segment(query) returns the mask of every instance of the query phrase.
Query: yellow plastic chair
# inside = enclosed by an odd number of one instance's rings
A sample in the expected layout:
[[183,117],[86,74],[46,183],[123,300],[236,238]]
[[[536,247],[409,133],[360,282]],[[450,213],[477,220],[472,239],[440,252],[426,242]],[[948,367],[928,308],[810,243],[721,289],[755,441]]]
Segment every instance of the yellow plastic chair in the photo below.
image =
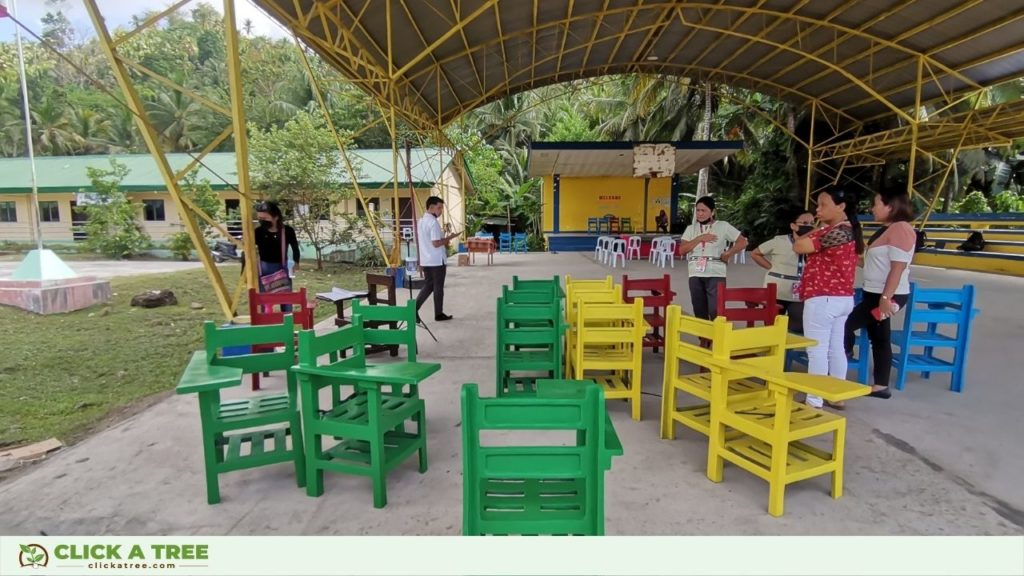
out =
[[636,298],[632,304],[579,302],[577,308],[571,364],[573,378],[580,380],[593,380],[604,387],[606,399],[627,399],[630,403],[632,419],[640,421],[641,417],[641,389],[643,338],[648,328],[643,316],[643,298]]
[[571,290],[567,296],[566,317],[566,325],[567,329],[565,351],[565,374],[571,374],[572,355],[576,342],[576,328],[579,305],[582,302],[588,303],[619,304],[623,303],[621,285],[616,285],[611,288],[592,288],[581,291]]
[[[725,461],[732,463],[769,483],[769,514],[777,517],[783,515],[785,488],[788,484],[825,474],[832,475],[831,495],[835,499],[841,498],[846,422],[844,417],[794,402],[793,395],[798,392],[818,395],[834,403],[868,394],[869,387],[827,376],[782,372],[780,358],[786,345],[784,328],[768,341],[762,328],[732,330],[724,318],[720,317],[714,322],[712,340],[725,343],[713,348],[706,362],[711,374],[711,408],[707,476],[715,483],[723,481]],[[739,401],[729,401],[729,382],[747,378],[756,378],[765,381],[767,394]],[[831,453],[804,443],[805,439],[828,434],[833,436]],[[766,347],[771,350],[764,356],[740,359],[731,358],[730,353]],[[727,437],[726,430],[735,430],[739,434]]]
[[[723,318],[725,338],[714,339],[716,322],[685,315],[680,305],[669,305],[666,311],[666,346],[662,397],[661,438],[675,439],[675,423],[679,423],[707,436],[710,424],[711,374],[706,360],[711,357],[712,351],[695,344],[700,340],[711,341],[711,348],[729,359],[740,355],[761,354],[764,366],[781,371],[784,356],[777,356],[772,348],[760,344],[756,350],[740,350],[735,347],[739,340],[732,338],[732,333],[740,330]],[[748,378],[742,378],[728,382],[728,398],[730,402],[768,396],[763,382]],[[781,321],[772,326],[742,329],[753,331],[746,333],[753,339],[768,342],[787,337],[786,320],[783,316]],[[694,397],[700,401],[680,407],[677,403],[679,391]],[[681,362],[688,362],[706,370],[699,372],[681,374]]]

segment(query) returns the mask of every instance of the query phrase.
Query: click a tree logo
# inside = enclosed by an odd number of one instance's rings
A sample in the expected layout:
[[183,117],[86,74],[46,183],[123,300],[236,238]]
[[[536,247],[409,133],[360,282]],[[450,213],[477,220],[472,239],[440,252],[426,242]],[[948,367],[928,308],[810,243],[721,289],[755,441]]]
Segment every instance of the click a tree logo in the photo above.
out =
[[31,544],[25,545],[20,545],[19,563],[21,567],[31,567],[33,568],[46,567],[49,561],[49,555],[47,551],[42,545],[36,544]]

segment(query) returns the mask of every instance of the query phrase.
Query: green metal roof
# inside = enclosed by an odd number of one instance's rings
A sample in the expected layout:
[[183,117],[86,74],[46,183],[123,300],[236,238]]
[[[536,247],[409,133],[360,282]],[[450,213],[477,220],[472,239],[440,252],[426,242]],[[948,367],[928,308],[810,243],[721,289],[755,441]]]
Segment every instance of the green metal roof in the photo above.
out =
[[[39,193],[69,193],[93,191],[86,173],[86,167],[109,168],[109,160],[114,159],[126,165],[130,171],[122,184],[122,189],[128,191],[161,191],[166,188],[155,162],[149,154],[117,154],[106,156],[39,156],[35,158]],[[392,186],[392,149],[366,149],[351,151],[354,162],[360,165],[360,184],[367,188]],[[446,150],[433,148],[416,148],[411,150],[411,172],[414,186],[419,188],[432,187],[452,160],[452,154]],[[199,166],[199,177],[208,179],[215,190],[231,189],[237,185],[237,171],[234,152],[208,154],[202,161],[205,166]],[[31,193],[31,172],[28,158],[0,158],[0,194]],[[184,153],[174,153],[166,155],[172,169],[179,170],[188,165],[193,157]],[[400,150],[398,166],[399,186],[407,187],[404,151]],[[349,182],[348,172],[341,173],[342,181]]]

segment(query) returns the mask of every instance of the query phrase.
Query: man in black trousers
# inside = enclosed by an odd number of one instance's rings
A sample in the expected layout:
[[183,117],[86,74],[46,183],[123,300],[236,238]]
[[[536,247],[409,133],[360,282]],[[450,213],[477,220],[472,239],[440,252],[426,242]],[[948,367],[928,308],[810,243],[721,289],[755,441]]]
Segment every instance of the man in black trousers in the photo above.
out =
[[443,312],[444,286],[446,276],[447,246],[458,234],[444,235],[438,219],[442,215],[444,203],[442,199],[431,195],[426,202],[426,211],[418,223],[418,251],[419,263],[424,273],[425,281],[417,297],[417,320],[420,321],[418,313],[427,298],[433,295],[436,321],[450,321],[453,317]]

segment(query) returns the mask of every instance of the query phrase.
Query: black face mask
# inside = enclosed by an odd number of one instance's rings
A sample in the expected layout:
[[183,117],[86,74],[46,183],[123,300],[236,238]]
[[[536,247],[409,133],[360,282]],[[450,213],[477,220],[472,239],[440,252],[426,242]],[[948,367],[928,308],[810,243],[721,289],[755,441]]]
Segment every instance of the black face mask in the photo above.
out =
[[261,228],[266,229],[270,228],[271,224],[271,222],[264,220],[260,220],[259,225]]
[[814,225],[798,225],[798,228],[796,234],[802,236],[807,234],[814,230]]

